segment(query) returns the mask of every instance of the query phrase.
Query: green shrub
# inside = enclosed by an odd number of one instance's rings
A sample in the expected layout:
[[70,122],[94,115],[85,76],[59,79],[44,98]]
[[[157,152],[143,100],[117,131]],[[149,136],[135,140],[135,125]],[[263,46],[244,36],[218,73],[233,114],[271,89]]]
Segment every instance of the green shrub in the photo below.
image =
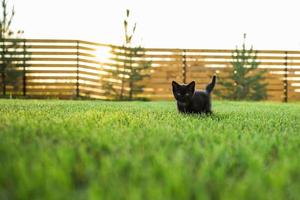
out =
[[267,90],[266,88],[267,84],[262,82],[264,78],[266,71],[264,70],[258,69],[259,63],[257,59],[257,52],[253,48],[247,49],[245,44],[246,34],[244,36],[244,41],[241,49],[236,48],[232,54],[232,69],[230,72],[228,77],[219,79],[218,84],[222,86],[221,89],[216,90],[216,94],[221,97],[225,99],[238,100],[262,100],[267,98]]

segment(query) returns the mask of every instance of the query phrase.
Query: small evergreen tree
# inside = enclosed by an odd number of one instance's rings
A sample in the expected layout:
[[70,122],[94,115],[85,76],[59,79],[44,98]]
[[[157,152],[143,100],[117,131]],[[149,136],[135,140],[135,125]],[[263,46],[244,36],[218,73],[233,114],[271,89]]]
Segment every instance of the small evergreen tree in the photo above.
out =
[[225,99],[238,100],[259,100],[266,99],[267,95],[266,83],[262,83],[261,81],[264,80],[264,76],[266,72],[265,70],[257,70],[260,63],[257,60],[257,52],[253,50],[253,47],[247,50],[245,42],[246,38],[246,34],[244,34],[244,41],[241,49],[236,48],[236,49],[232,54],[232,64],[233,68],[229,75],[226,79],[220,77],[218,83],[223,88],[216,90],[216,95],[221,97]]
[[14,90],[17,90],[20,83],[19,79],[24,76],[24,71],[19,68],[21,65],[25,66],[28,59],[28,53],[26,50],[25,40],[19,39],[19,36],[24,32],[20,31],[13,32],[10,27],[15,13],[14,7],[9,14],[7,8],[7,0],[2,0],[2,15],[0,21],[0,60],[1,64],[0,65],[0,69],[2,84],[2,93],[5,97],[6,93],[6,89],[7,85],[12,85]]
[[104,85],[104,89],[106,90],[106,94],[114,99],[119,100],[126,100],[141,99],[136,97],[136,95],[142,92],[144,86],[139,82],[148,76],[146,72],[151,66],[151,62],[144,60],[145,52],[142,47],[132,47],[132,41],[136,28],[136,22],[131,30],[131,33],[129,33],[129,20],[130,12],[127,8],[126,13],[126,17],[123,24],[124,26],[124,45],[120,48],[113,48],[112,51],[113,56],[112,60],[121,65],[117,66],[111,73],[112,78],[119,81],[121,85],[119,89],[114,83],[108,82]]

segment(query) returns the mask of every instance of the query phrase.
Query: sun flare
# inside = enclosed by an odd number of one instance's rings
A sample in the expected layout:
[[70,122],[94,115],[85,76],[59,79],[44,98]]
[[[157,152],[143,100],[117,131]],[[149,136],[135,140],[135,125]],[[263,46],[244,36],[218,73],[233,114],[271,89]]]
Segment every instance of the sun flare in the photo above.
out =
[[112,56],[111,49],[110,47],[100,46],[102,47],[98,47],[98,48],[95,52],[96,57],[97,61],[102,62],[108,62],[110,61]]

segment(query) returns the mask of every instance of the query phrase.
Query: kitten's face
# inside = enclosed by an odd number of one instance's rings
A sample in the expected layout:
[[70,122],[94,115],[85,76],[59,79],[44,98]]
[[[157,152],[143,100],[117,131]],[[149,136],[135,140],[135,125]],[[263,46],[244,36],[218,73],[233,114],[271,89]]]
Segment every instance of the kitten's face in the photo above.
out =
[[176,100],[180,102],[187,102],[191,101],[195,91],[195,82],[193,81],[187,85],[181,85],[174,81],[172,81],[172,84],[173,94]]

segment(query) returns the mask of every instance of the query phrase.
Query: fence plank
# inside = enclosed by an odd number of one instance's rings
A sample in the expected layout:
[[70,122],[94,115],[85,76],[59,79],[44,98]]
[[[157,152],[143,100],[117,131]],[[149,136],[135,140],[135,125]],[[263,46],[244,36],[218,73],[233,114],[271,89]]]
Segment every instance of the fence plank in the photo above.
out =
[[[120,88],[119,80],[113,80],[111,75],[116,69],[123,70],[122,58],[118,62],[112,58],[104,62],[97,61],[96,50],[100,47],[105,47],[110,48],[118,54],[121,58],[125,55],[124,48],[120,46],[77,40],[43,39],[25,39],[27,45],[30,58],[27,62],[26,73],[26,91],[29,95],[33,93],[40,97],[45,97],[48,91],[50,97],[57,95],[57,97],[71,98],[76,96],[76,85],[79,85],[79,95],[105,99],[103,86],[107,83],[114,83],[116,88]],[[143,59],[151,62],[152,68],[147,72],[151,75],[138,84],[145,84],[145,90],[140,96],[148,97],[151,99],[173,99],[171,88],[171,81],[175,80],[179,82],[183,82],[183,67],[185,66],[186,82],[195,80],[197,84],[197,88],[202,88],[211,81],[211,76],[216,73],[218,77],[226,78],[232,70],[232,53],[235,49],[181,49],[159,48],[143,48],[145,56],[137,58],[132,58],[132,62],[139,62]],[[268,83],[268,99],[271,100],[283,101],[284,78],[287,77],[288,87],[288,100],[300,100],[299,90],[300,76],[300,51],[268,50],[257,50],[257,58],[260,62],[260,68],[256,71],[267,70],[266,76],[263,82]],[[16,53],[17,56],[21,62],[20,56],[23,55],[21,51]],[[8,40],[7,47],[12,46],[8,43],[14,40]],[[13,90],[8,86],[8,91]],[[0,84],[3,85],[0,77]],[[21,45],[23,40],[19,40]],[[24,46],[19,45],[20,49]],[[112,52],[111,57],[115,56]],[[19,63],[17,66],[22,67]]]

